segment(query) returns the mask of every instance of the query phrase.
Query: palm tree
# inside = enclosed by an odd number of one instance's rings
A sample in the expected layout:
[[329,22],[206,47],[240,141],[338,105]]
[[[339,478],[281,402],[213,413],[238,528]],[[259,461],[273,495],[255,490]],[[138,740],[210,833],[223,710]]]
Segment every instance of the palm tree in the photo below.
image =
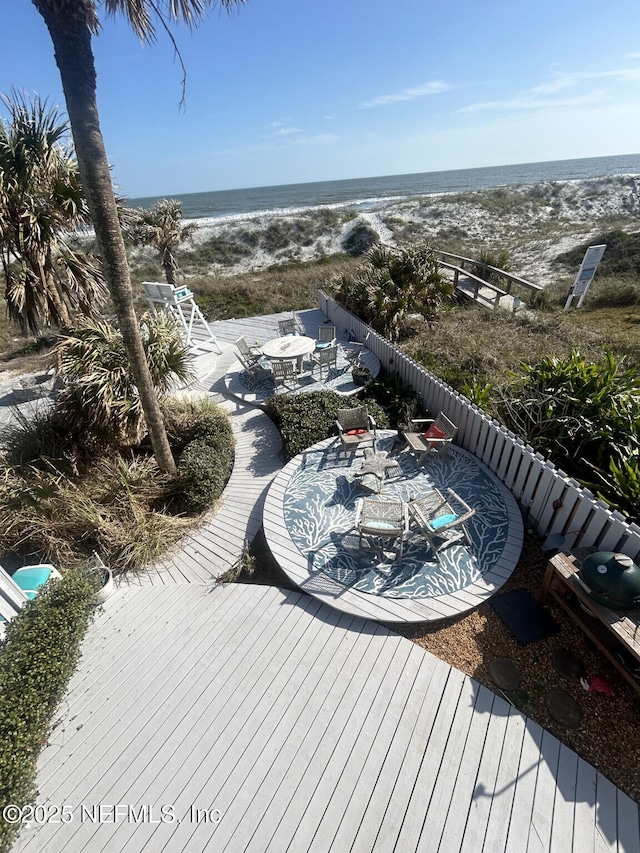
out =
[[194,223],[182,224],[182,209],[180,201],[176,199],[160,199],[151,209],[134,209],[128,212],[126,231],[127,235],[132,242],[155,247],[159,252],[167,283],[175,286],[178,267],[174,252],[180,243],[191,239],[198,226]]
[[[76,434],[84,432],[93,433],[117,444],[141,440],[144,434],[144,425],[139,397],[129,372],[122,334],[108,322],[87,319],[71,333],[61,338],[55,350],[56,369],[66,384],[56,400],[54,410],[67,430]],[[159,395],[166,396],[180,384],[193,380],[192,359],[181,338],[179,329],[174,319],[165,313],[159,312],[155,314],[144,314],[140,321],[141,334],[154,388]]]
[[[134,310],[130,274],[99,118],[96,99],[96,72],[91,40],[100,27],[95,0],[31,0],[45,21],[53,43],[56,61],[60,74],[82,182],[88,203],[102,260],[105,278],[111,294],[130,365],[138,391],[155,456],[161,470],[175,475],[176,468],[169,444],[158,400],[153,387]],[[167,20],[182,21],[192,26],[203,17],[207,7],[218,4],[213,0],[146,0],[104,0],[105,9],[111,14],[122,13],[142,40],[153,41],[155,34],[153,19],[154,12],[164,27]],[[223,6],[229,9],[244,0],[221,0]]]
[[66,236],[89,222],[88,211],[82,190],[76,162],[67,141],[68,127],[56,108],[51,109],[37,96],[31,99],[14,92],[13,97],[0,96],[2,102],[9,111],[9,119],[6,123],[0,119],[0,255],[6,283],[6,296],[9,315],[26,331],[39,332],[41,325],[68,326],[77,311],[92,316],[107,294],[101,271],[95,260],[73,248]]

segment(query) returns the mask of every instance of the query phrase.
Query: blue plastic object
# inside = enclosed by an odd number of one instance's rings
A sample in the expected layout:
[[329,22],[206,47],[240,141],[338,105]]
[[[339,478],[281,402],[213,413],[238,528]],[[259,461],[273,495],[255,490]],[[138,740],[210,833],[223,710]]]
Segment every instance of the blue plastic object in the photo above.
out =
[[12,575],[12,579],[30,598],[34,597],[37,589],[46,583],[50,576],[52,570],[50,566],[42,565],[38,566],[32,566],[19,569]]

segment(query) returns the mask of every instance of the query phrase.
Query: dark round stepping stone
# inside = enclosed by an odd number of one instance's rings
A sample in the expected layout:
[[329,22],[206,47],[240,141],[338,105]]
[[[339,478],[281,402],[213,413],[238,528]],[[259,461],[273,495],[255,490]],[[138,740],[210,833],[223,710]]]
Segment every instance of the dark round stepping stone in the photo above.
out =
[[554,721],[568,728],[576,728],[580,723],[582,719],[582,711],[579,705],[569,694],[562,690],[556,689],[552,689],[547,692],[545,698],[545,705],[548,712]]
[[555,670],[563,677],[574,681],[578,681],[587,675],[586,668],[582,660],[569,650],[564,648],[554,650],[552,654],[552,664]]
[[517,689],[520,685],[521,681],[521,677],[519,672],[513,663],[507,659],[492,659],[488,665],[488,672],[493,682],[501,689],[507,691],[512,691]]

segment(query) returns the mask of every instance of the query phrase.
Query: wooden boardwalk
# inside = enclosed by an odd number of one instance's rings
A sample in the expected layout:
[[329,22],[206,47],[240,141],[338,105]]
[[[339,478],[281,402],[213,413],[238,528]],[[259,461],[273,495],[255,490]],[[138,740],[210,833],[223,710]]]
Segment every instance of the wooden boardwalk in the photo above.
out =
[[493,693],[410,642],[379,625],[329,608],[310,596],[261,586],[223,585],[211,589],[196,583],[122,588],[110,598],[87,633],[80,667],[72,679],[58,722],[39,761],[39,805],[67,805],[71,820],[24,827],[14,853],[130,853],[243,852],[428,853],[640,852],[638,806],[568,748]]
[[279,433],[272,421],[259,409],[229,399],[224,393],[224,378],[226,370],[235,360],[235,348],[227,346],[218,358],[214,372],[189,390],[190,393],[209,393],[229,415],[236,444],[233,470],[223,495],[223,502],[220,511],[206,519],[198,529],[185,537],[179,544],[161,559],[134,578],[126,577],[127,584],[151,583],[206,582],[222,576],[237,563],[247,543],[251,542],[262,525],[263,505],[267,490],[274,476],[283,467],[280,457],[281,443]]

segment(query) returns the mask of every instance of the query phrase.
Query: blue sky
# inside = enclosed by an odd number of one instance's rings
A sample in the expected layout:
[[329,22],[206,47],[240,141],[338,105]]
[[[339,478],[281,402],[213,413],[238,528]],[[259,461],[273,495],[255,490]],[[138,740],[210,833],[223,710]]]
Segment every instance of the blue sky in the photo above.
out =
[[[633,153],[640,152],[640,4],[635,0],[611,0],[606,4],[592,0],[484,0],[394,0],[250,0],[231,15],[214,9],[195,33],[179,27],[173,30],[187,69],[186,108],[180,112],[181,72],[169,40],[160,30],[155,45],[142,45],[122,20],[104,19],[102,33],[94,40],[102,128],[116,184],[124,196],[167,195],[225,189]],[[15,88],[40,95],[65,108],[48,31],[30,0],[1,0],[0,93]]]

